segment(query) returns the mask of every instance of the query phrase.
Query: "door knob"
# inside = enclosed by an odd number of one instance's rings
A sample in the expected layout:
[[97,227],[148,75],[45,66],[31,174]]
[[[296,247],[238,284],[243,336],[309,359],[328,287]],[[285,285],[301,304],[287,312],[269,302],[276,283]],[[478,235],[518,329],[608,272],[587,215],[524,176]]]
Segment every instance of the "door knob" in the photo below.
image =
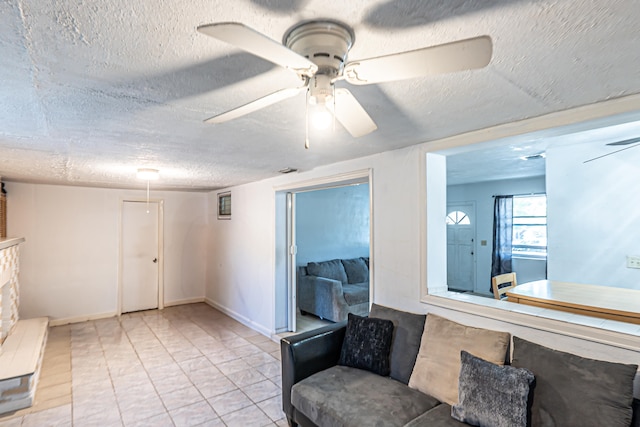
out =
[[156,258],[154,258],[152,262],[155,263],[157,263],[158,259]]

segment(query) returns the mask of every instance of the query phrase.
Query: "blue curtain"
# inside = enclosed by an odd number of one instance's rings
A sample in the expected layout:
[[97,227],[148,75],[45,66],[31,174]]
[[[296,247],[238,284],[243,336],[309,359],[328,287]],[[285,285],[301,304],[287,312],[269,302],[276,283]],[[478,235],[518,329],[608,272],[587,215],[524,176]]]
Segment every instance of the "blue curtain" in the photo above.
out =
[[[495,196],[494,205],[493,236],[492,268],[491,273],[491,277],[501,274],[512,272],[512,237],[513,215],[513,196]],[[490,292],[492,292],[491,283],[490,285]]]

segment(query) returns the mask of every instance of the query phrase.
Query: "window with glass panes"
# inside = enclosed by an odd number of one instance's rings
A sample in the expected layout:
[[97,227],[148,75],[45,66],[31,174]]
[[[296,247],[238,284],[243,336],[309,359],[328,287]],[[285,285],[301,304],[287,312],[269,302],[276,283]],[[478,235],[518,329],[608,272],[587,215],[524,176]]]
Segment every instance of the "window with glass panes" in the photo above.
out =
[[518,196],[513,196],[513,214],[512,255],[517,256],[546,257],[547,251],[547,199],[545,193],[540,195]]

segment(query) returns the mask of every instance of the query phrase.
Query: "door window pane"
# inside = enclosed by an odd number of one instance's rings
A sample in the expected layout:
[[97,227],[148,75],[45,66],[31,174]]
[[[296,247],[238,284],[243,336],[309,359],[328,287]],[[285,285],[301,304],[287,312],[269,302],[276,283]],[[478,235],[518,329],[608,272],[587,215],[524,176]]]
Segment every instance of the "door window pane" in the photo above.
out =
[[449,225],[470,225],[470,220],[467,214],[461,211],[453,211],[448,214],[446,220],[446,224]]

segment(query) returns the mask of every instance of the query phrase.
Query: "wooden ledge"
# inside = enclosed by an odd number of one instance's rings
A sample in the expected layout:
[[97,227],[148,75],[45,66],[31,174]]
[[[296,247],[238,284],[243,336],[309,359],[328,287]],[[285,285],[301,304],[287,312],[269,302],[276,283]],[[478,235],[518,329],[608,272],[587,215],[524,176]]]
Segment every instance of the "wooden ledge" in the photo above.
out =
[[25,238],[0,238],[0,250],[19,244],[25,241]]
[[12,378],[33,374],[36,370],[38,366],[38,361],[46,339],[49,321],[47,317],[41,317],[24,320],[19,320],[11,334],[6,339],[2,345],[0,356],[0,381]]

